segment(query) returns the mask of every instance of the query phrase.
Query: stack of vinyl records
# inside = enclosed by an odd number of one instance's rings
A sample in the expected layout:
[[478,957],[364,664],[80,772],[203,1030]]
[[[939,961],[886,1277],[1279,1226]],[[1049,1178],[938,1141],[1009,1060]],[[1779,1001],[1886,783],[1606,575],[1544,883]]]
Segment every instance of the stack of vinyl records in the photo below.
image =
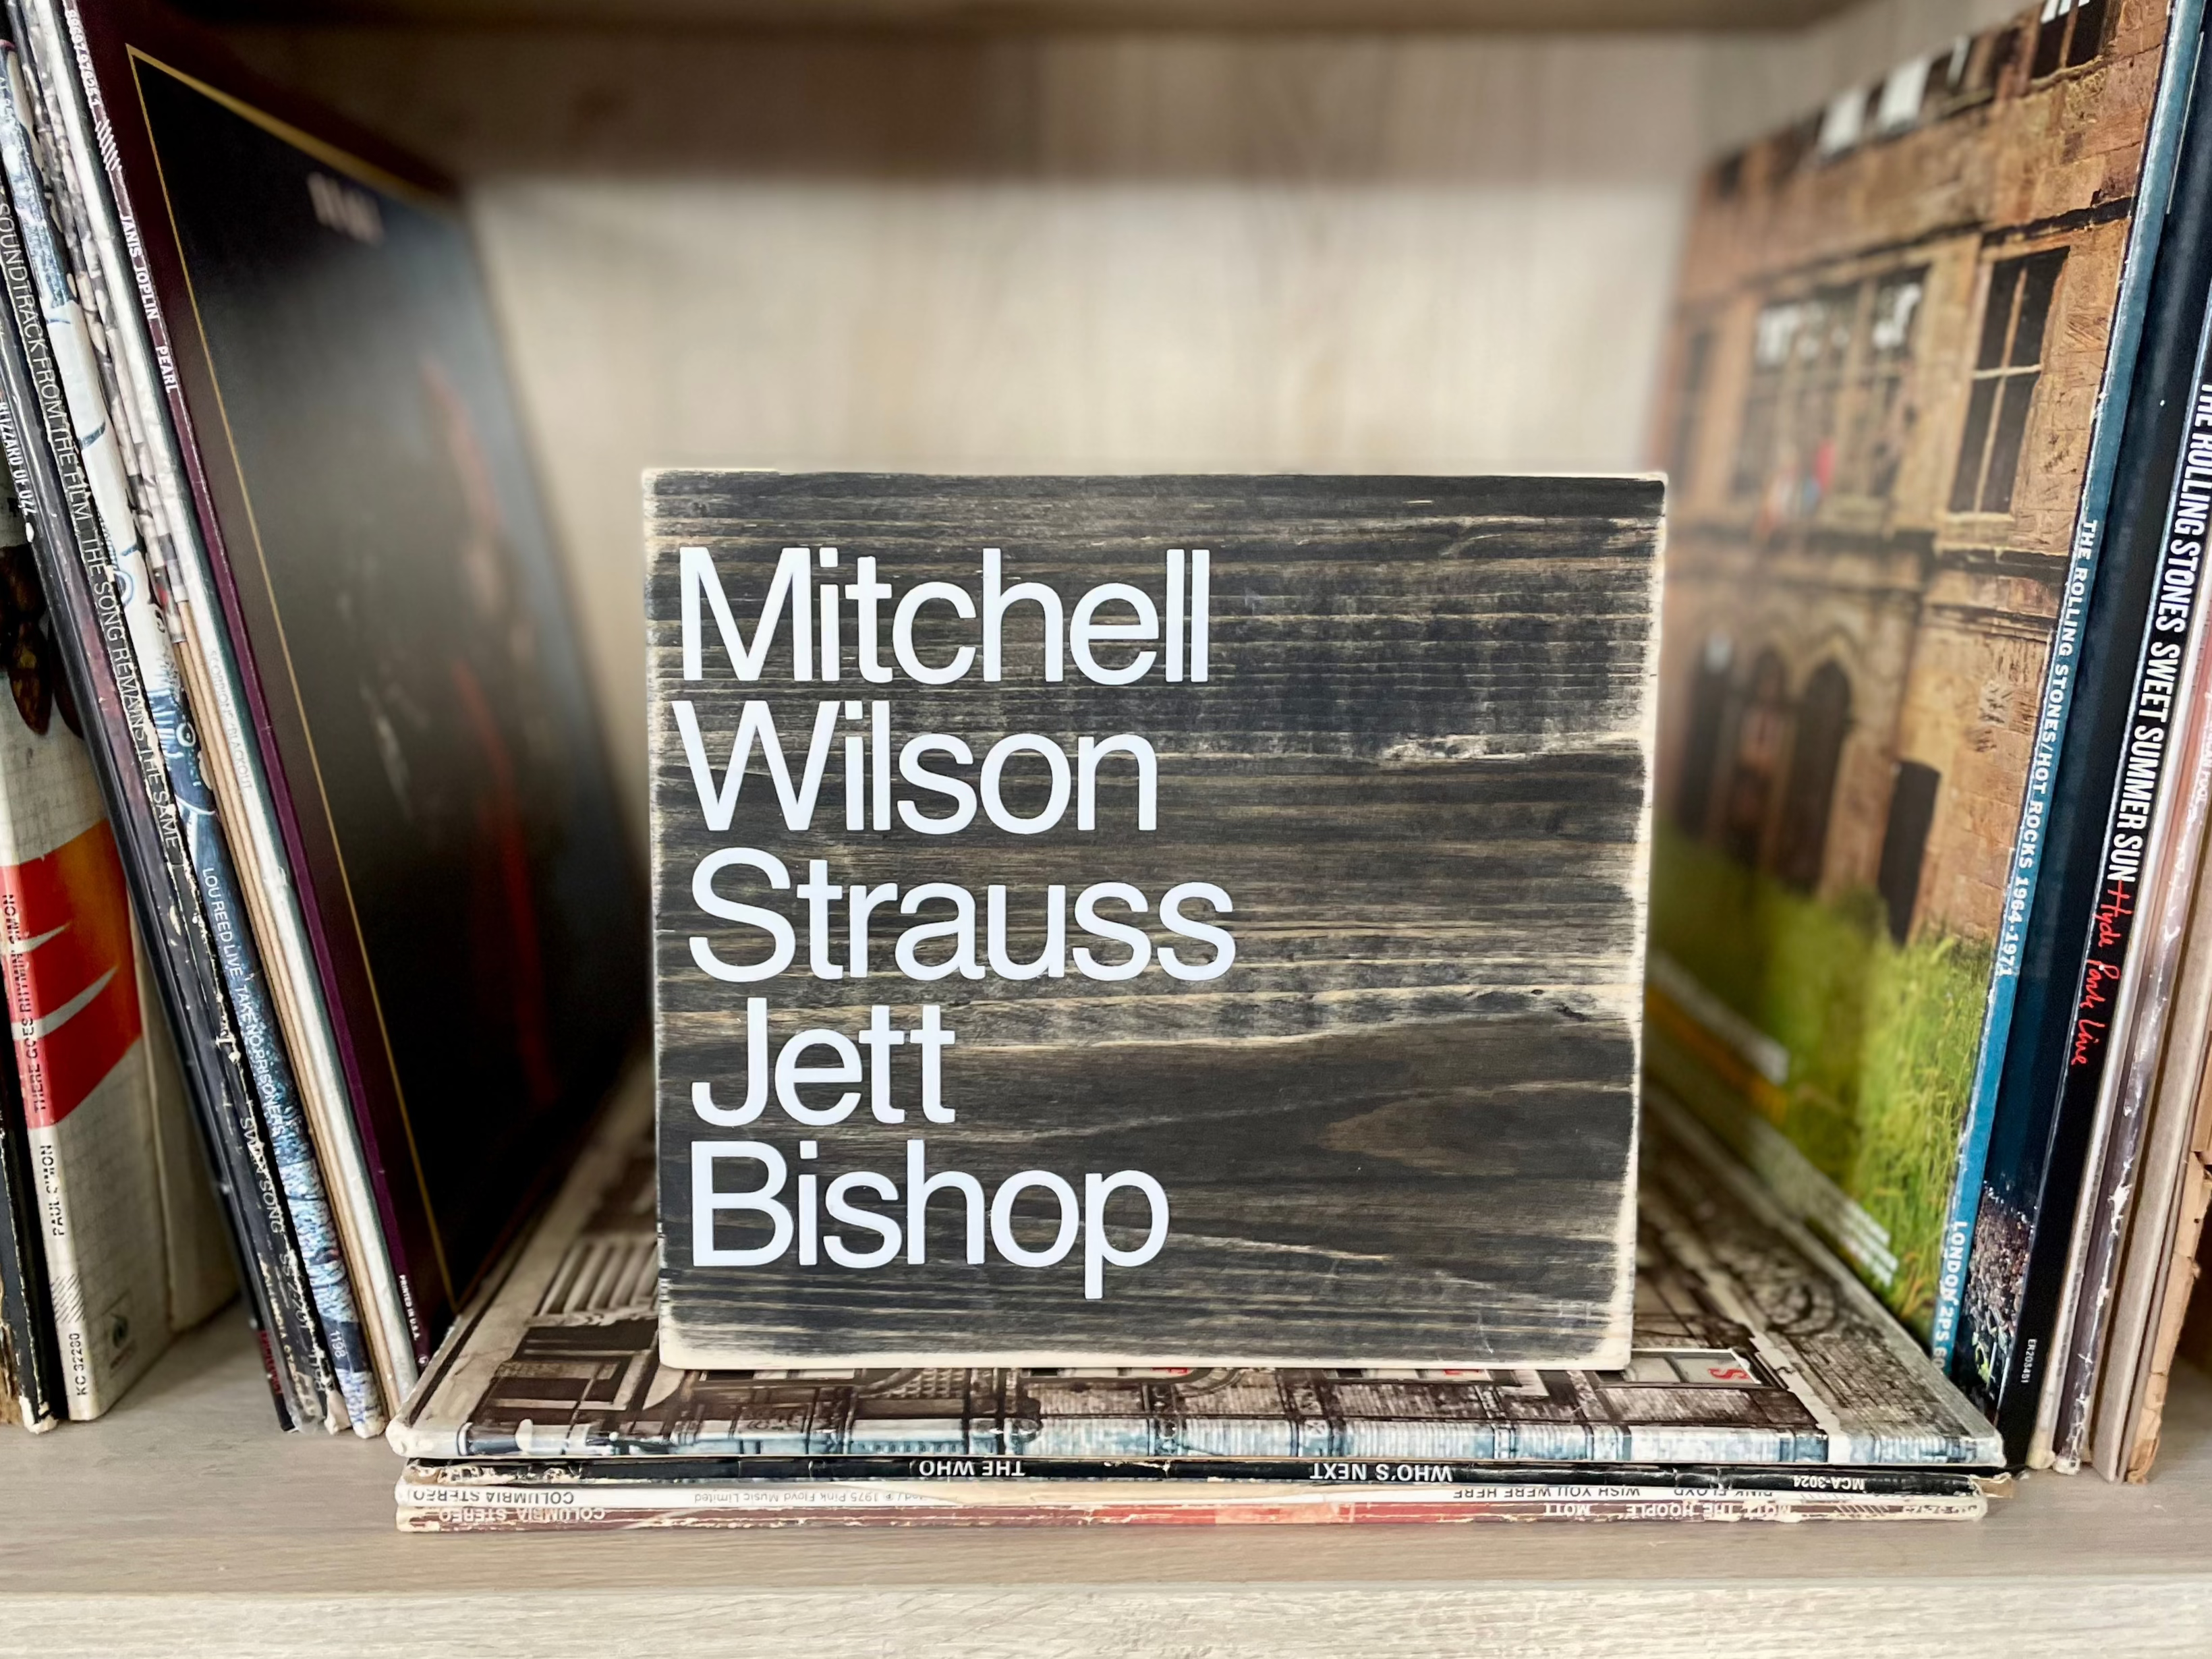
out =
[[1425,1368],[927,1368],[701,1371],[668,1364],[658,1352],[653,1152],[648,1117],[634,1101],[587,1152],[510,1273],[462,1328],[389,1434],[409,1461],[397,1492],[403,1530],[546,1530],[814,1524],[1206,1524],[1273,1522],[1962,1520],[1978,1518],[2005,1488],[1996,1438],[1876,1299],[1677,1108],[1657,1108],[1646,1127],[1631,1363],[1613,1371]]

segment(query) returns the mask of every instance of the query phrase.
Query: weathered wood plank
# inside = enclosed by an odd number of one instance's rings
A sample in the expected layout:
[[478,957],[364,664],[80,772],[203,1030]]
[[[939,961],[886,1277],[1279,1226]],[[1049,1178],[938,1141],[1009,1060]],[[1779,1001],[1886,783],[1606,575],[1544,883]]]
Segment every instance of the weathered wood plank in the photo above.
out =
[[[665,1348],[686,1364],[906,1364],[1026,1356],[1031,1363],[1589,1363],[1625,1340],[1659,489],[1650,480],[1224,477],[1042,479],[665,472],[648,485]],[[911,631],[886,684],[861,678],[854,592],[838,599],[838,680],[797,679],[789,605],[750,682],[735,672],[705,585],[692,585],[698,678],[684,679],[683,547],[704,549],[745,654],[780,570],[850,585],[869,557]],[[1067,757],[1065,788],[1034,749],[1006,762],[999,816],[1052,818],[1057,793],[1079,795],[1081,740],[1138,733],[1157,755],[1157,824],[1141,829],[1135,760],[1102,763],[1091,830],[1069,800],[1048,830],[1016,834],[980,812],[956,834],[875,827],[882,794],[939,818],[953,802],[907,779],[904,745],[923,732],[959,737],[973,758],[924,763],[976,787],[988,750],[1009,734],[1037,734]],[[1106,672],[1152,650],[1152,669],[1127,684],[1097,684],[1068,642],[1065,679],[1045,678],[1044,609],[1026,600],[1005,611],[1003,678],[985,680],[981,620],[954,614],[987,604],[984,549],[1003,549],[1002,582],[1048,586],[1071,627],[1082,594],[1108,581],[1146,593],[1156,634],[1097,647]],[[890,1028],[915,1034],[930,1003],[945,1029],[940,1121],[925,1121],[915,1043],[870,1050],[866,1077],[769,1086],[749,1117],[750,999],[764,997],[769,1049],[817,1027],[857,1039],[879,1002]],[[825,697],[817,799],[796,830],[757,747],[721,830],[708,820],[749,702],[766,705],[798,793]],[[911,1260],[909,1142],[930,1174],[969,1173],[988,1198],[1019,1170],[1057,1175],[1018,1193],[970,1261],[962,1192],[931,1202],[924,1262]],[[949,939],[898,951],[905,930],[957,917],[949,893],[849,922],[854,887],[960,887],[975,909],[972,976]],[[763,1198],[722,1212],[701,1244],[759,1258],[718,1264],[695,1249],[695,1141],[747,1143],[714,1164],[714,1191]],[[1158,907],[1182,883],[1218,886],[1234,908],[1194,898],[1182,912],[1234,937],[1234,963],[1218,976],[1170,974],[1215,961],[1218,940],[1173,932]],[[823,1218],[813,1262],[798,1179],[880,1174],[846,1195],[880,1219]],[[1076,900],[1096,883],[1127,883],[1147,912],[1108,902],[1094,915],[1144,927],[1143,970],[1115,975],[1133,943],[1085,928]],[[787,965],[764,980],[712,976],[700,963],[762,963],[773,941],[732,902],[771,908],[795,929]],[[1165,632],[1180,611],[1188,672],[1204,611],[1207,679],[1171,682]],[[1085,1176],[1150,1176],[1112,1197],[1097,1236]],[[1139,1256],[1163,1197],[1168,1222],[1156,1254],[1122,1266],[1092,1244]],[[676,721],[678,702],[694,720],[705,784]],[[1064,971],[1016,980],[1002,969],[1042,958]],[[960,659],[977,657],[949,684],[915,681]],[[888,1057],[892,1087],[878,1110],[873,1056]],[[822,659],[819,600],[807,618],[808,658]],[[1097,619],[1138,617],[1124,588]],[[1206,603],[1198,601],[1195,549],[1207,550]],[[797,1063],[835,1066],[820,1044]]]

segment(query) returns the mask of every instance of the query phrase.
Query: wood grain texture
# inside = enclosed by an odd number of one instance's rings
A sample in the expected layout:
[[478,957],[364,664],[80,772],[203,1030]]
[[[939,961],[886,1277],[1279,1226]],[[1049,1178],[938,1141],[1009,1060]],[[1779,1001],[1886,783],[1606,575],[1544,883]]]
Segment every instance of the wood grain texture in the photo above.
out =
[[[112,1599],[97,1606],[27,1599],[15,1609],[36,1648],[0,1635],[0,1650],[58,1659],[220,1654],[227,1659],[291,1659],[318,1653],[361,1659],[413,1659],[430,1654],[528,1654],[538,1659],[661,1650],[748,1659],[763,1652],[915,1659],[1032,1659],[1039,1653],[1154,1659],[1164,1655],[1368,1656],[1451,1659],[1486,1651],[1573,1659],[1705,1659],[1717,1632],[1755,1632],[1758,1642],[1799,1650],[1875,1652],[1898,1659],[1945,1659],[1977,1654],[2062,1659],[2106,1644],[2124,1630],[2131,1656],[2200,1656],[2212,1598],[2199,1585],[2124,1578],[2079,1587],[2074,1597],[1999,1645],[1988,1586],[1930,1583],[1893,1588],[1877,1600],[1854,1585],[1460,1587],[1275,1586],[1261,1594],[1227,1587],[1082,1592],[1055,1586],[901,1592],[870,1585],[802,1595],[696,1592],[491,1595],[464,1600],[391,1594],[301,1597],[254,1609],[211,1596]],[[1318,1528],[1271,1542],[1303,1556]],[[1807,1525],[1808,1545],[1830,1529]]]
[[0,1432],[0,1655],[40,1659],[426,1659],[514,1653],[568,1659],[635,1653],[849,1658],[1202,1653],[1226,1659],[1542,1653],[1585,1659],[1701,1659],[1723,1629],[1798,1651],[2037,1659],[2082,1653],[2201,1654],[2212,1621],[2212,1384],[2186,1365],[2177,1372],[2163,1459],[2148,1488],[2037,1476],[1978,1524],[1930,1528],[1789,1526],[1232,1528],[1123,1533],[800,1532],[705,1536],[408,1537],[392,1530],[398,1459],[375,1443],[276,1433],[248,1334],[228,1315],[185,1339],[106,1419],[40,1437]]
[[[1529,1363],[1612,1352],[1626,1340],[1626,1258],[1646,838],[1650,672],[1660,490],[1656,480],[1263,477],[1009,478],[662,472],[650,484],[665,1354],[683,1365],[975,1363]],[[1164,661],[1127,686],[1043,679],[1037,605],[1009,611],[1004,679],[879,685],[794,685],[787,643],[746,684],[707,631],[702,678],[683,678],[678,550],[707,549],[741,623],[759,615],[781,549],[799,543],[872,558],[901,595],[929,580],[981,592],[981,549],[1004,548],[1006,581],[1044,582],[1068,605],[1101,581],[1147,591],[1165,618],[1168,546],[1210,550],[1211,678],[1170,684]],[[1164,1186],[1172,1218],[1159,1259],[1086,1288],[1079,1252],[1050,1269],[1008,1261],[995,1226],[983,1262],[959,1259],[959,1196],[933,1208],[927,1260],[870,1267],[694,1266],[692,1146],[757,1135],[799,1168],[801,1137],[820,1138],[819,1178],[870,1170],[906,1184],[909,1139],[922,1137],[930,1169],[969,1170],[992,1193],[1018,1170],[1148,1174]],[[1103,767],[1096,824],[1013,834],[981,817],[956,835],[848,830],[839,765],[807,829],[793,832],[757,758],[726,830],[710,830],[672,700],[689,702],[719,780],[748,699],[764,699],[796,756],[823,696],[888,696],[893,747],[923,732],[954,733],[981,759],[1002,736],[1037,732],[1075,758],[1081,738],[1139,733],[1158,754],[1158,829],[1139,829],[1130,762]],[[916,981],[889,961],[903,928],[949,917],[951,900],[873,913],[863,980],[842,906],[828,917],[840,979],[810,969],[810,948],[775,978],[738,986],[702,973],[696,939],[726,961],[760,961],[761,935],[702,912],[694,871],[727,848],[763,849],[803,878],[812,859],[838,884],[963,884],[987,933],[986,887],[1006,889],[1006,958],[1039,960],[1054,884],[1073,946],[1119,963],[1125,951],[1087,933],[1075,899],[1094,882],[1129,883],[1152,907],[1180,882],[1212,882],[1232,899],[1233,965],[1218,977],[1101,976],[1072,955],[1063,975],[1021,980],[992,971]],[[927,1002],[959,1036],[942,1062],[954,1123],[922,1123],[909,1060],[892,1061],[899,1123],[875,1122],[866,1107],[817,1132],[772,1104],[751,1129],[714,1128],[692,1106],[697,1082],[729,1103],[746,1096],[748,998],[766,997],[772,1042],[811,1027],[856,1033],[879,1002],[908,1030]],[[940,663],[980,632],[933,601],[915,655]],[[1033,756],[1008,775],[1006,810],[1024,817],[1049,811],[1044,768]],[[1017,1207],[1024,1249],[1046,1248],[1062,1206],[1035,1188]],[[1135,919],[1188,964],[1217,957],[1153,917]],[[761,1185],[760,1164],[733,1160],[719,1184],[739,1193]],[[717,1231],[725,1249],[767,1242],[733,1215]],[[722,892],[791,908],[743,872]],[[948,804],[907,784],[896,793],[934,818]],[[1133,1194],[1115,1220],[1141,1224],[1148,1208]]]

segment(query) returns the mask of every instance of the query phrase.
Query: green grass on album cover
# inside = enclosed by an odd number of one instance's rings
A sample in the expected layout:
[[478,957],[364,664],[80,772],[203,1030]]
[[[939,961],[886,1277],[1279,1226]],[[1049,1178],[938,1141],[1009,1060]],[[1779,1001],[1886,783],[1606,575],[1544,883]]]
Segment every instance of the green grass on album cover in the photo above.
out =
[[1801,1151],[1886,1230],[1899,1265],[1893,1282],[1875,1286],[1903,1319],[1925,1335],[1932,1310],[1938,1248],[1980,1028],[1992,956],[1988,947],[1945,937],[1917,939],[1901,948],[1890,940],[1878,895],[1865,888],[1824,901],[1797,891],[1662,823],[1655,840],[1651,940],[1735,1012],[1789,1049],[1790,1062],[1781,1129]]

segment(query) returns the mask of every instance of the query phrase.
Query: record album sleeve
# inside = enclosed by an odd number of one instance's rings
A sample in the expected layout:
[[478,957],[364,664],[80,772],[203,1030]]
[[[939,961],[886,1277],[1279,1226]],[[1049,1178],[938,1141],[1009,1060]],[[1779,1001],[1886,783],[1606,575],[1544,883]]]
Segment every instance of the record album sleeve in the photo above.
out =
[[313,960],[313,993],[327,1018],[417,1361],[547,1188],[640,1033],[645,994],[641,895],[474,254],[449,185],[430,168],[246,73],[206,35],[150,5],[47,6],[75,66],[116,228],[112,255],[131,270],[163,386],[228,656],[210,672],[235,675]]
[[2075,738],[2077,703],[2092,698],[2081,646],[2105,572],[2121,444],[2179,150],[2201,9],[2191,0],[2035,7],[1922,52],[1715,163],[1701,183],[1686,248],[1655,448],[1668,467],[1673,502],[1662,665],[1648,1054],[1650,1073],[1713,1128],[1943,1357],[1982,1369],[1989,1340],[1961,1331],[1970,1263],[2003,1253],[1977,1242],[1986,1182],[2003,1070],[2016,1036],[2057,1026],[2079,961],[2032,960],[2029,932],[2058,848],[2059,767],[2102,742]]

